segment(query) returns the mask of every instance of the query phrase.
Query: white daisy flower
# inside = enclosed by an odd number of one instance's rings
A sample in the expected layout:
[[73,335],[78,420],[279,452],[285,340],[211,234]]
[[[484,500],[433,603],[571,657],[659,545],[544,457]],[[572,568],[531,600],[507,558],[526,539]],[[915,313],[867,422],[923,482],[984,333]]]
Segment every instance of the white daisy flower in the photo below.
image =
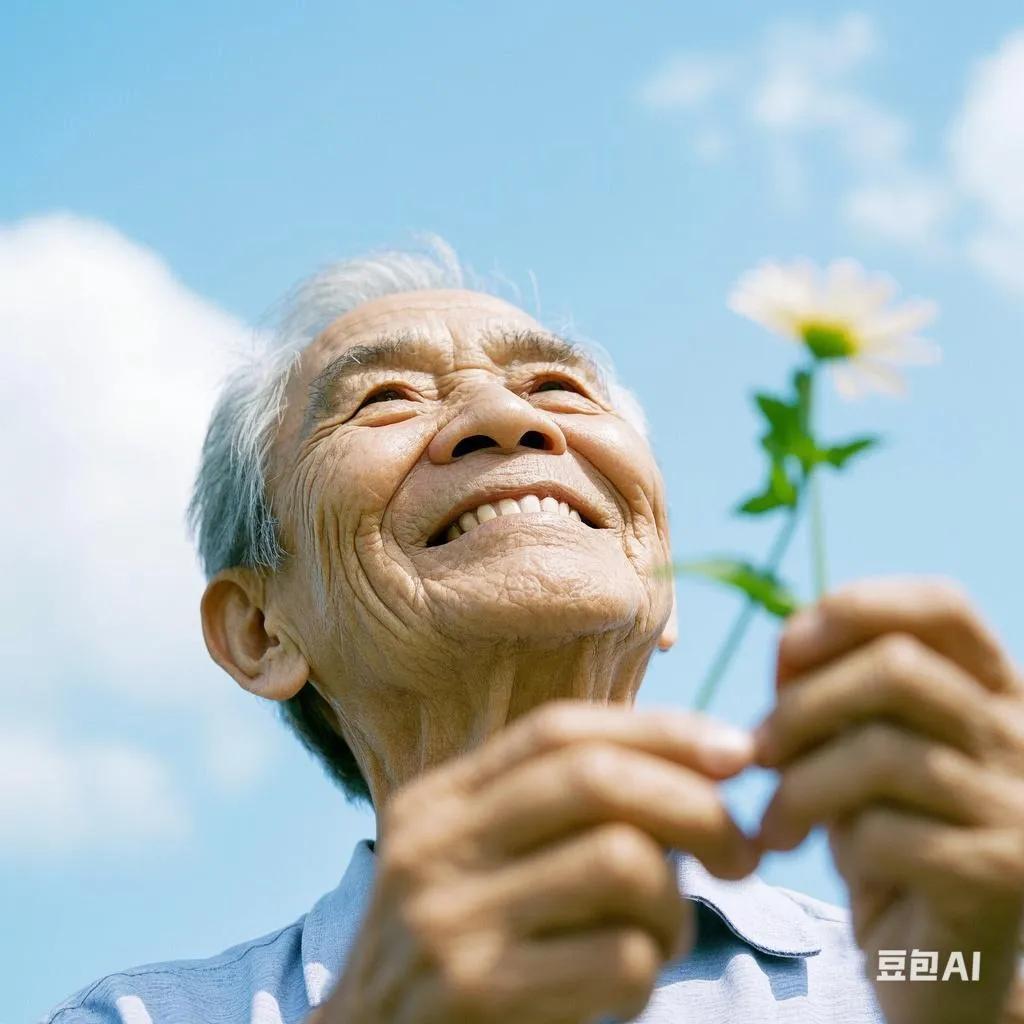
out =
[[846,398],[856,398],[872,390],[896,395],[905,393],[905,385],[897,366],[934,364],[941,358],[940,348],[915,333],[933,319],[937,311],[934,303],[918,300],[892,306],[896,286],[887,276],[869,276],[857,262],[845,260],[831,263],[823,272],[806,261],[787,265],[765,263],[742,276],[728,298],[729,308],[773,331],[804,344],[817,360],[830,361],[836,388]]

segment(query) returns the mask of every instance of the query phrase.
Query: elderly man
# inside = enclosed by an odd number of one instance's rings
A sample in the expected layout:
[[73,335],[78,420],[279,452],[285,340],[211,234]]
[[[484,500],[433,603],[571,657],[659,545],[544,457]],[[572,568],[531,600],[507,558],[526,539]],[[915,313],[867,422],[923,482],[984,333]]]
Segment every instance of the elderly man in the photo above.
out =
[[[269,351],[232,378],[209,426],[192,512],[209,581],[201,606],[209,653],[246,690],[273,701],[350,796],[370,799],[378,817],[376,840],[359,842],[340,884],[295,923],[209,959],[147,966],[107,976],[54,1011],[55,1024],[312,1021],[316,1024],[567,1023],[633,1018],[649,1022],[886,1021],[890,1024],[1008,1021],[1024,888],[1024,687],[1008,656],[956,587],[931,581],[871,581],[833,593],[789,622],[779,645],[777,705],[753,737],[697,715],[632,710],[650,656],[672,644],[675,631],[664,489],[634,404],[594,359],[497,297],[463,289],[455,259],[441,249],[431,255],[387,253],[329,269],[298,290]],[[761,851],[793,849],[817,823],[827,826],[837,867],[849,887],[852,915],[754,876]],[[721,800],[719,784],[756,762],[779,770],[779,786],[755,838],[738,828]]]

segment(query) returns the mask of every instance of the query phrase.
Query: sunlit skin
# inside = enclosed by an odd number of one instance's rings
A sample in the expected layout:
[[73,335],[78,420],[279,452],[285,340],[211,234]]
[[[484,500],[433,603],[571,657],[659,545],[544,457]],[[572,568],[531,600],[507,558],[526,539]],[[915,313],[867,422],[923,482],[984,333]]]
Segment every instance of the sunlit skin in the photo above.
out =
[[[394,295],[368,303],[338,320],[309,347],[287,393],[287,410],[274,451],[273,502],[291,558],[285,570],[267,581],[265,615],[281,641],[273,678],[256,682],[263,696],[285,696],[308,676],[333,705],[379,808],[397,786],[453,753],[474,745],[553,695],[623,703],[631,701],[656,642],[671,643],[672,584],[657,570],[670,559],[663,483],[646,443],[613,408],[588,366],[554,363],[529,350],[522,338],[550,336],[528,315],[495,297],[457,290]],[[497,520],[449,545],[427,546],[428,539],[466,504],[545,489],[566,497],[601,529],[542,513]],[[311,423],[309,387],[330,362],[356,346],[375,345],[382,338],[402,338],[403,355],[389,366],[357,368],[334,383],[329,400]],[[454,457],[457,443],[470,436],[489,436],[497,445]],[[519,444],[531,432],[543,450]]]
[[[780,639],[777,705],[753,738],[698,715],[631,708],[651,655],[676,637],[664,485],[647,443],[616,409],[591,366],[522,311],[496,298],[467,291],[423,291],[373,300],[336,321],[304,351],[271,456],[270,490],[288,559],[278,572],[227,569],[212,580],[203,599],[203,628],[211,654],[247,691],[284,701],[310,681],[327,701],[369,784],[377,814],[377,882],[359,937],[333,995],[312,1017],[317,1022],[580,1022],[639,1014],[665,961],[693,946],[692,905],[679,895],[665,849],[686,850],[722,879],[750,874],[764,849],[791,850],[816,823],[828,826],[838,869],[849,885],[856,934],[872,965],[878,948],[984,951],[982,983],[875,986],[889,1024],[1010,1021],[1007,1007],[1024,881],[1024,685],[1006,652],[959,589],[936,579],[869,580],[840,589],[790,621]],[[757,836],[744,836],[723,804],[719,783],[758,761],[779,771],[780,784]],[[459,537],[446,530],[468,508],[526,494],[559,498],[578,511],[580,519],[543,509],[491,519]]]

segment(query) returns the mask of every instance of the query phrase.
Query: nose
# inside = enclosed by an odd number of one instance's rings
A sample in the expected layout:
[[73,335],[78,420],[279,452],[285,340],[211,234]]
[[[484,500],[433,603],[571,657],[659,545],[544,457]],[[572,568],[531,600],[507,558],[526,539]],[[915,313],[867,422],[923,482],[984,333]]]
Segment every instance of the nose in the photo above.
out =
[[488,384],[478,388],[456,416],[437,433],[428,447],[428,457],[436,464],[448,464],[474,451],[490,449],[510,454],[518,450],[529,449],[563,455],[567,447],[564,435],[553,419],[500,384]]

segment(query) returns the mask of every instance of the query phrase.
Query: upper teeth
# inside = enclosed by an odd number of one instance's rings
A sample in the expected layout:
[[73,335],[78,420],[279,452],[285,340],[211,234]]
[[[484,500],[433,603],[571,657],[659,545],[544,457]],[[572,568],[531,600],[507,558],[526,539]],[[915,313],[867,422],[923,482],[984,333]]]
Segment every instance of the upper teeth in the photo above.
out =
[[503,498],[494,503],[484,503],[474,510],[463,513],[456,522],[448,527],[446,539],[451,541],[493,518],[524,513],[547,512],[557,514],[579,521],[581,520],[580,513],[566,503],[549,496],[543,498],[534,494],[528,494],[518,499]]

